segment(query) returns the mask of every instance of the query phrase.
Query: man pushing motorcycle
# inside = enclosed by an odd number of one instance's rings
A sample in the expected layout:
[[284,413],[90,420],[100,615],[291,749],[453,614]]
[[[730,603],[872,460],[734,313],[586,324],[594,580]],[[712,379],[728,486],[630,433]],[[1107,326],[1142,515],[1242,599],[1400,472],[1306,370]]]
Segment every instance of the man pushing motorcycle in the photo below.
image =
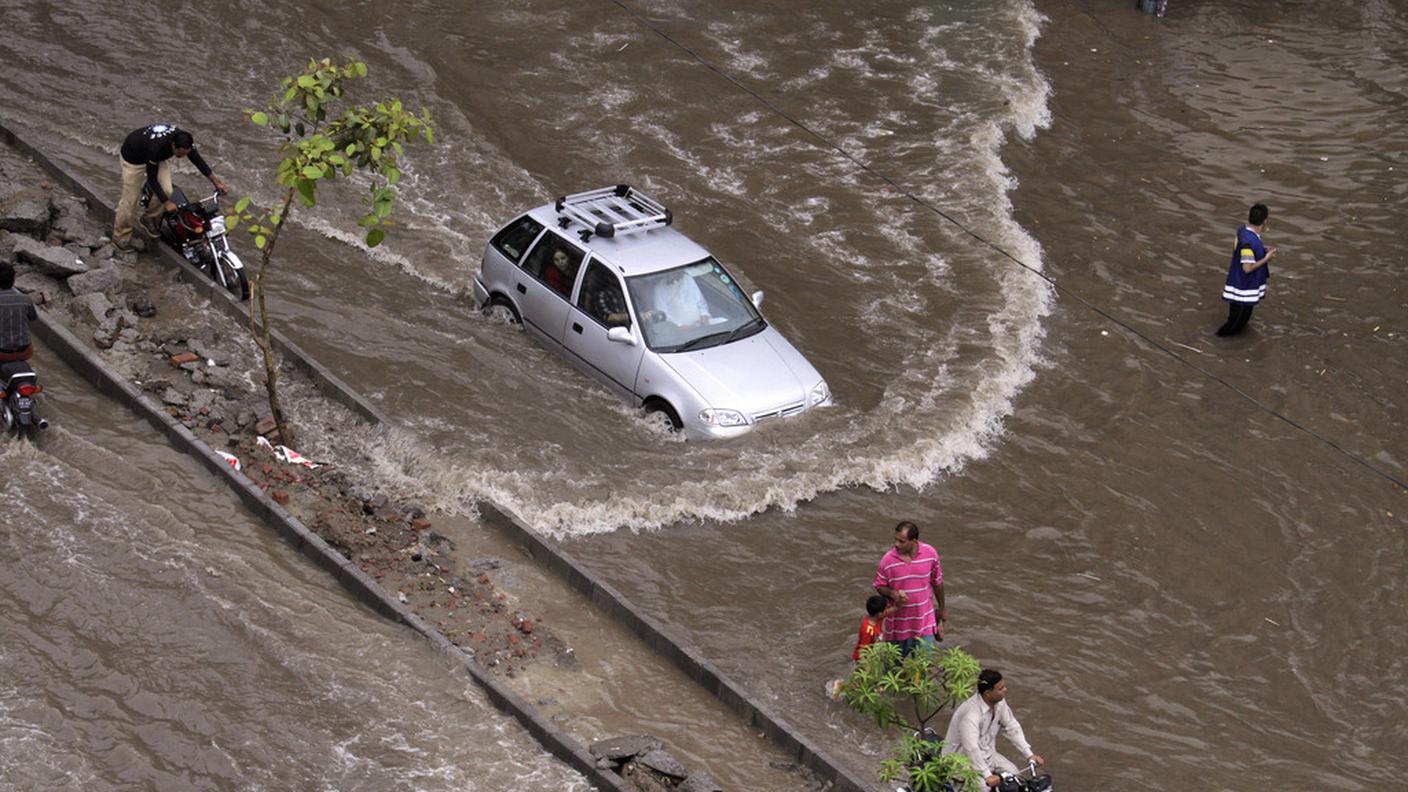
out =
[[162,213],[175,211],[178,206],[171,200],[172,186],[170,168],[172,158],[188,158],[220,193],[228,192],[224,182],[216,176],[194,146],[193,137],[189,132],[167,124],[154,124],[133,131],[124,139],[120,153],[122,189],[114,220],[112,242],[119,250],[130,251],[135,249],[132,237],[144,184],[158,200],[147,208],[140,220],[149,235],[156,236],[155,225]]

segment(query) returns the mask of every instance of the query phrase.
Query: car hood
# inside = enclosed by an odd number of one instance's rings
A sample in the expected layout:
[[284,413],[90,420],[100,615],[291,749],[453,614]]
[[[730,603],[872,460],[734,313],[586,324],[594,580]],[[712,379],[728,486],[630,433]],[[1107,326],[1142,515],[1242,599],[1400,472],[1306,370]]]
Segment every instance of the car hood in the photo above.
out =
[[782,335],[769,325],[763,331],[732,343],[694,351],[665,354],[660,357],[681,377],[688,382],[709,406],[740,410],[749,415],[806,400],[808,390],[822,379],[818,372]]

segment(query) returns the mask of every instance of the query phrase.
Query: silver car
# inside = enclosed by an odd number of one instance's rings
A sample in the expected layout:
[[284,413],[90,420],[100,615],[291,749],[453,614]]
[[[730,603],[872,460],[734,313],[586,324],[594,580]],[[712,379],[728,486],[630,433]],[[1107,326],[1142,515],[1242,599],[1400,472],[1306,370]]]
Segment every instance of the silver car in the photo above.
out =
[[625,400],[694,438],[736,437],[762,422],[798,414],[831,401],[830,389],[819,373],[758,311],[763,292],[745,295],[737,280],[703,248],[673,228],[670,210],[634,188],[623,185],[570,195],[519,216],[496,233],[487,245],[474,287],[476,304],[485,311],[502,313],[521,324],[536,339]]

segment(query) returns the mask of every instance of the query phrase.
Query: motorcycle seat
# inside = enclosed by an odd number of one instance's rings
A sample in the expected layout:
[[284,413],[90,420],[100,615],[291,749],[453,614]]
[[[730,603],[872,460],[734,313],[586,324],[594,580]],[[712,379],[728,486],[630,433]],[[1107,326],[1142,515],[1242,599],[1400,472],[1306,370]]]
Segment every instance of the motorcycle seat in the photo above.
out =
[[25,361],[14,361],[8,362],[0,363],[0,379],[8,384],[12,380],[17,377],[35,379],[36,377],[32,367]]

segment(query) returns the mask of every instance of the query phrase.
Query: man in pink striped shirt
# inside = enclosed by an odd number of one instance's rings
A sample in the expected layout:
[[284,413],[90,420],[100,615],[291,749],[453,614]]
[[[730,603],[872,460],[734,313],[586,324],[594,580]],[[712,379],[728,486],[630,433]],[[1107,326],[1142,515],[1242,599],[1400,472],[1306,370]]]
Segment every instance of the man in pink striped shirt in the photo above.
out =
[[882,558],[877,567],[873,585],[878,593],[888,597],[897,604],[897,610],[884,622],[883,639],[899,644],[903,653],[907,654],[922,642],[931,644],[942,637],[937,625],[946,620],[942,567],[938,553],[932,546],[919,541],[919,529],[912,521],[902,521],[896,526],[894,545]]

